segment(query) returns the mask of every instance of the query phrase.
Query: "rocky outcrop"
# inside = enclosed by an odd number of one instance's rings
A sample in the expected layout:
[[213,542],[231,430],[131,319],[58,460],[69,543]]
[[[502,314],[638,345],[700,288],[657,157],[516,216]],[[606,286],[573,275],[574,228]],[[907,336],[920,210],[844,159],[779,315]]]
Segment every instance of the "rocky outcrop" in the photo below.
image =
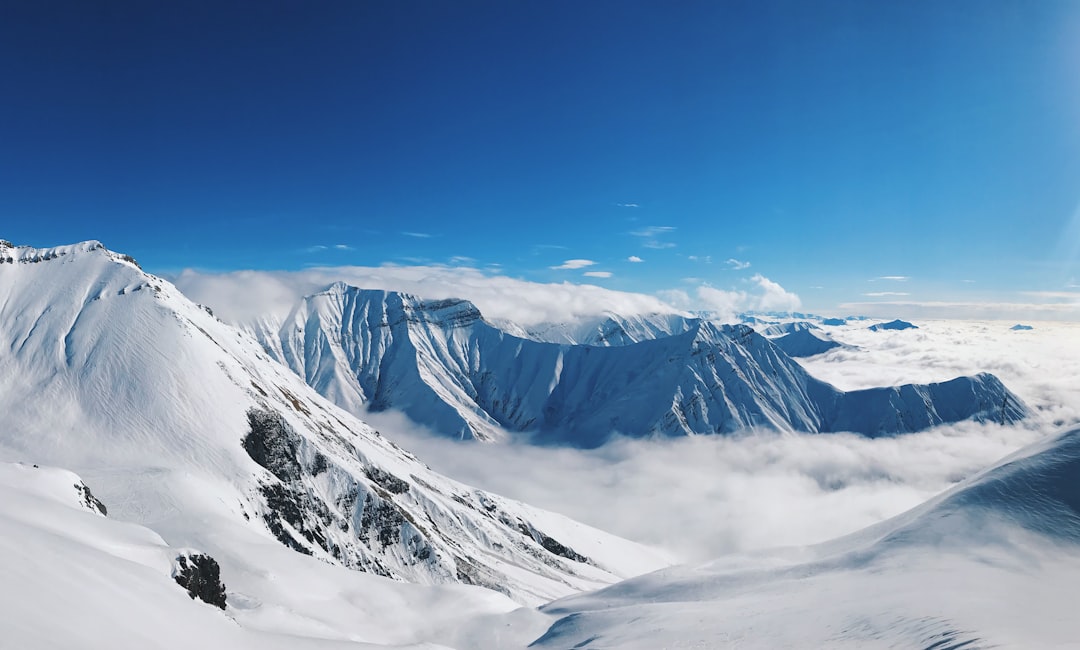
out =
[[220,567],[217,561],[208,555],[202,554],[184,554],[176,557],[172,576],[176,583],[185,588],[192,599],[197,599],[224,610],[226,606],[226,586],[221,582]]

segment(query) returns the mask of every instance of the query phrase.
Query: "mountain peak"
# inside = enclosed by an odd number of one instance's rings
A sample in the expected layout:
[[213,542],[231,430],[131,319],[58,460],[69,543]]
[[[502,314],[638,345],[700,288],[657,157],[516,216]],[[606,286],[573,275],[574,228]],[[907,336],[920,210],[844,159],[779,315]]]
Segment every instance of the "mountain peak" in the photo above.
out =
[[68,245],[43,248],[38,248],[26,245],[16,245],[6,240],[0,240],[0,263],[19,264],[28,264],[45,262],[66,257],[72,255],[80,255],[90,253],[107,255],[114,260],[124,262],[139,268],[138,264],[131,256],[110,251],[98,240],[89,240]]

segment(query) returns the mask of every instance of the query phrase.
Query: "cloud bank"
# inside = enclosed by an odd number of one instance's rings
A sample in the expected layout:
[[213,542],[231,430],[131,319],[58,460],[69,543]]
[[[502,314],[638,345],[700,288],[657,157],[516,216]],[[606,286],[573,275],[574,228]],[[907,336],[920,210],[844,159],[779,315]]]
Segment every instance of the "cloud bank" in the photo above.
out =
[[1080,420],[1080,325],[1065,323],[1014,333],[1003,323],[919,322],[919,331],[867,332],[864,322],[829,330],[837,339],[858,347],[833,351],[804,363],[812,373],[845,389],[911,382],[937,381],[984,370],[994,372],[1037,412],[1030,422],[1014,427],[965,423],[909,435],[874,440],[847,434],[789,434],[759,433],[740,436],[704,436],[666,440],[619,440],[596,450],[465,444],[435,437],[393,414],[371,416],[379,429],[432,464],[433,468],[470,484],[551,509],[625,537],[667,549],[686,562],[704,561],[726,553],[825,541],[896,515],[983,469],[1022,446]]
[[302,297],[319,291],[335,281],[343,281],[356,287],[406,292],[429,298],[463,298],[472,301],[487,318],[509,320],[524,326],[560,321],[575,322],[611,311],[628,314],[671,313],[689,315],[686,311],[655,296],[611,290],[588,284],[531,282],[488,273],[472,268],[429,266],[387,266],[376,267],[340,267],[316,268],[290,272],[241,271],[215,274],[186,270],[170,279],[192,300],[211,307],[219,317],[231,323],[244,322],[267,315],[283,318]]

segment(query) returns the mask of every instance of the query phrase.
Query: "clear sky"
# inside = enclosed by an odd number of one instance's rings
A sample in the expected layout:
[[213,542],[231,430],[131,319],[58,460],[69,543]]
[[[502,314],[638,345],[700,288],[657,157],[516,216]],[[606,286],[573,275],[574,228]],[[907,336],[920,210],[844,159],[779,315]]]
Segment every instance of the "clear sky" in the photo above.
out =
[[860,301],[1076,301],[1080,270],[1080,2],[979,0],[908,2],[559,1],[131,2],[25,0],[0,3],[0,237],[24,244],[50,245],[92,238],[137,257],[148,270],[298,269],[313,265],[445,264],[473,266],[531,280],[587,282],[628,291],[743,287],[758,273],[798,294],[807,310]]

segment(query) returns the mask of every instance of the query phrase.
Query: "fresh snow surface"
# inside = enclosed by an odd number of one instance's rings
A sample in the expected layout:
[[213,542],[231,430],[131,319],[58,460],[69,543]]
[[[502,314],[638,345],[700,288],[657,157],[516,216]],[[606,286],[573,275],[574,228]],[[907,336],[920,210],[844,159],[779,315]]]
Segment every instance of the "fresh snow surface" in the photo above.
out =
[[[78,473],[108,507],[108,517],[75,546],[114,545],[93,540],[131,533],[158,551],[133,551],[140,559],[126,594],[140,594],[138,586],[161,577],[161,589],[186,601],[159,560],[174,549],[198,549],[218,560],[228,591],[229,610],[224,614],[206,605],[191,617],[231,617],[245,630],[315,639],[407,645],[452,637],[463,617],[491,615],[607,584],[670,563],[665,555],[566,519],[444,478],[361,422],[326,401],[289,370],[270,360],[251,337],[222,323],[160,279],[142,272],[130,259],[88,242],[54,249],[8,248],[0,251],[0,460],[63,467]],[[53,588],[7,594],[47,613]],[[112,591],[95,591],[96,607],[122,609],[137,595],[110,601]],[[0,558],[3,576],[33,548]],[[151,604],[130,610],[166,628]],[[91,637],[113,618],[95,625],[90,619],[81,632]],[[67,588],[75,579],[49,584]]]
[[983,374],[928,386],[906,385],[848,394],[812,377],[778,347],[745,325],[718,325],[704,320],[688,320],[688,330],[661,336],[617,346],[556,344],[515,336],[486,322],[477,308],[465,300],[428,300],[408,294],[356,288],[337,282],[325,291],[305,298],[281,325],[254,329],[266,352],[293,370],[320,393],[359,417],[370,411],[399,410],[418,423],[454,437],[487,440],[506,439],[506,431],[530,434],[534,440],[586,447],[601,445],[614,434],[637,437],[727,433],[752,429],[816,432],[849,431],[873,436],[912,432],[937,424],[968,419],[1011,422],[1028,414],[1021,401],[991,375]]
[[1073,648],[1080,632],[1075,613],[1075,588],[1080,574],[1080,429],[1073,429],[1026,448],[916,509],[850,536],[815,547],[729,557],[696,567],[677,567],[632,579],[593,593],[562,599],[541,609],[552,617],[551,627],[528,647],[542,648],[642,648],[679,647],[800,648]]

